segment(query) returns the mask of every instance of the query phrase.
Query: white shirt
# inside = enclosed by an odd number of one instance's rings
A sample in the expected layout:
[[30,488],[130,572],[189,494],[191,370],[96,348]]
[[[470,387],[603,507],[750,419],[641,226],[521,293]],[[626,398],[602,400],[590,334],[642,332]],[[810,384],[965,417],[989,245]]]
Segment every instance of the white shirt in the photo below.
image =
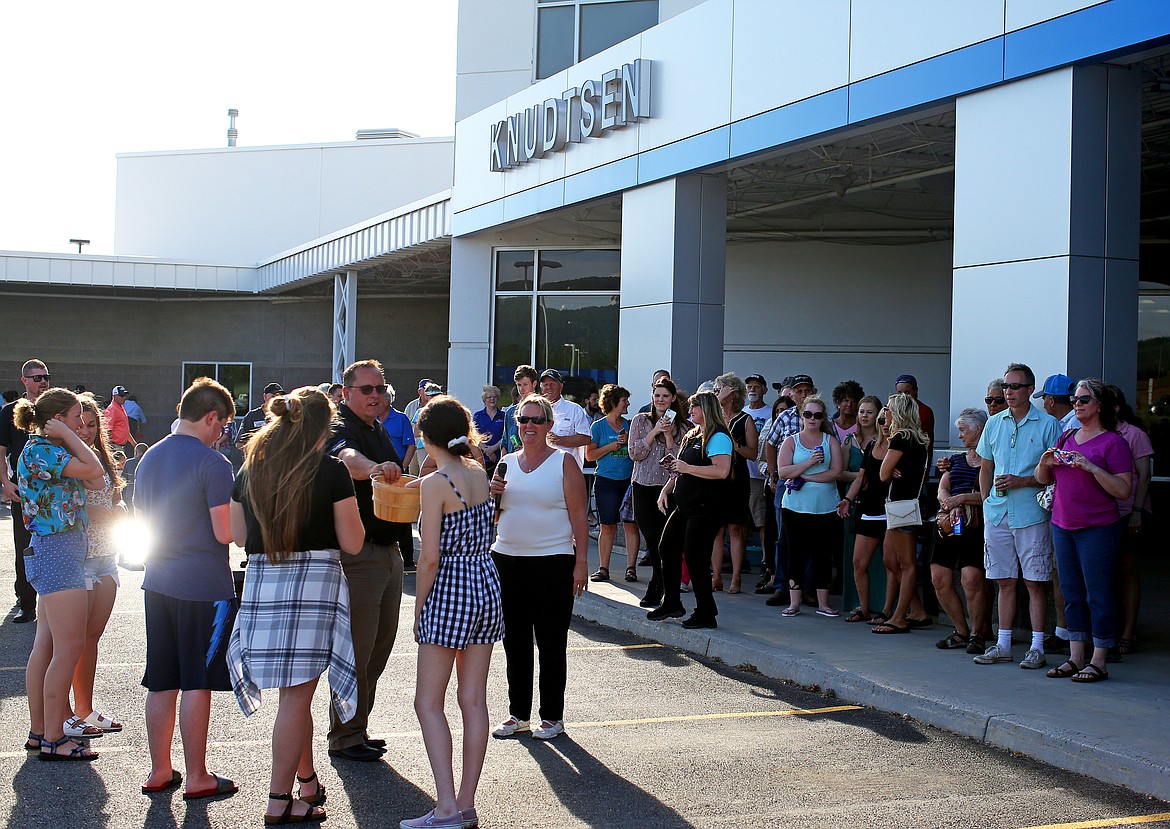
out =
[[[561,396],[552,406],[554,417],[554,421],[551,433],[561,437],[576,435],[591,436],[591,420],[583,408]],[[575,456],[580,467],[584,469],[585,453],[586,446],[567,448],[563,450]]]

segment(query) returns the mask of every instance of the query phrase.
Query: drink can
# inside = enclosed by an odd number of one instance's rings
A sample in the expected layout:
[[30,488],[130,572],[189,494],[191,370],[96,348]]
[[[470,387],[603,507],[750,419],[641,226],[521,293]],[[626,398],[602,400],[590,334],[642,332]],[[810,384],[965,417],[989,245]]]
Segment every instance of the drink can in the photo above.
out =
[[960,536],[963,534],[964,516],[962,512],[960,513],[953,523],[953,534],[956,536]]

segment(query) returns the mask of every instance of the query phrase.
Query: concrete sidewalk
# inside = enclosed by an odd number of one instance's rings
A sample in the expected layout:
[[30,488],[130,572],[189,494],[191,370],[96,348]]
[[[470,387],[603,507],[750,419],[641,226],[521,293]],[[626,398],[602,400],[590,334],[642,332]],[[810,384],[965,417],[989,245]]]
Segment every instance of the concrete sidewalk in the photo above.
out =
[[[574,605],[578,617],[809,688],[815,688],[842,701],[892,712],[1062,768],[1170,801],[1170,609],[1163,600],[1170,585],[1170,566],[1147,559],[1143,580],[1144,605],[1139,625],[1140,651],[1111,666],[1109,682],[1081,685],[1017,667],[1027,646],[1017,642],[1013,650],[1016,663],[977,666],[963,650],[943,651],[933,645],[952,629],[944,622],[900,636],[874,636],[867,625],[820,617],[806,605],[798,617],[786,618],[751,591],[759,576],[744,576],[745,594],[715,593],[719,611],[717,630],[685,630],[677,620],[649,621],[638,602],[644,595],[651,569],[639,568],[639,583],[624,583],[624,550],[616,547],[611,568],[615,581],[589,584],[589,592]],[[683,605],[693,611],[694,599],[683,593]],[[1048,667],[1060,664],[1066,657],[1051,655]],[[591,550],[591,573],[597,566],[595,543]]]

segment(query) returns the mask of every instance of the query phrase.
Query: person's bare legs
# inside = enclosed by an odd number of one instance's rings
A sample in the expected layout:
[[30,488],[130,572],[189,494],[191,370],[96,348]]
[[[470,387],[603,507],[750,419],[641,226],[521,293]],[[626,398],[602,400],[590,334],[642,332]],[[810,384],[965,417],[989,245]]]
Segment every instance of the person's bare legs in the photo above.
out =
[[1000,630],[1011,630],[1014,622],[1016,603],[1017,584],[1018,578],[1014,577],[1005,579],[996,579],[998,587],[998,625]]
[[1029,609],[1032,631],[1041,632],[1045,630],[1047,602],[1047,582],[1036,582],[1025,579],[1025,583],[1029,596]]
[[474,808],[476,792],[482,771],[488,742],[489,728],[488,710],[486,700],[486,687],[493,646],[488,644],[472,645],[457,654],[456,661],[458,684],[458,699],[463,721],[463,759],[460,785],[456,800],[457,807],[462,811]]
[[116,597],[117,586],[112,577],[106,576],[95,583],[92,590],[87,591],[88,610],[86,624],[85,645],[73,674],[72,683],[74,698],[74,713],[84,720],[94,712],[93,700],[98,654],[99,641],[104,632],[110,618]]
[[148,691],[146,696],[145,716],[151,771],[143,786],[160,786],[172,780],[173,764],[171,749],[176,721],[176,707],[179,693],[177,689],[166,691]]
[[931,568],[932,583],[939,603],[950,619],[959,635],[965,638],[970,636],[973,625],[968,627],[961,599],[954,590],[953,585],[954,572],[951,568],[932,563]]
[[183,691],[179,702],[179,726],[187,775],[186,792],[199,792],[215,788],[216,784],[216,776],[208,772],[206,765],[206,750],[210,717],[211,691],[203,689]]
[[973,635],[990,639],[991,634],[990,619],[991,591],[982,569],[968,566],[961,569],[961,583],[966,597],[967,609],[970,616],[970,630]]
[[44,674],[43,687],[45,740],[54,741],[62,738],[64,722],[70,715],[69,687],[76,664],[84,645],[87,607],[84,587],[56,592],[40,597],[40,604],[43,616],[38,623],[47,622],[52,640],[52,653]]
[[898,585],[898,601],[893,613],[890,617],[889,624],[898,627],[906,627],[912,611],[919,610],[919,618],[926,616],[917,597],[916,573],[914,557],[915,551],[915,534],[894,530],[888,530],[885,537],[884,561],[895,577]]
[[[434,812],[437,817],[450,817],[458,811],[453,779],[451,730],[445,714],[445,697],[457,651],[436,645],[419,644],[415,700],[414,705],[423,735],[424,743],[436,785],[436,806]],[[486,707],[484,729],[486,735]],[[468,739],[465,731],[464,741]]]
[[748,525],[727,525],[730,536],[730,544],[732,564],[732,574],[730,592],[737,593],[741,591],[741,584],[742,572],[746,559],[746,547],[749,530]]
[[869,606],[869,596],[870,582],[868,570],[873,555],[878,545],[878,539],[858,534],[855,538],[855,545],[853,555],[853,569],[855,585],[858,595],[860,608],[864,616],[872,617],[873,613]]
[[623,522],[623,526],[627,560],[627,568],[631,567],[636,568],[640,551],[640,536],[638,526],[635,522]]
[[33,644],[26,667],[26,693],[30,715],[30,731],[37,734],[45,734],[44,684],[45,674],[53,654],[53,642],[48,622],[44,621],[44,612],[42,608],[39,613],[40,622],[36,623],[36,630]]
[[711,558],[711,571],[712,591],[723,590],[722,570],[725,554],[725,549],[724,532],[730,530],[730,525],[720,528],[713,543]]
[[599,565],[608,572],[609,571],[617,525],[615,524],[601,524],[598,537]]
[[[269,793],[291,794],[295,774],[307,779],[314,774],[311,745],[312,727],[311,703],[319,680],[315,679],[299,685],[280,689],[279,707],[273,730],[272,745],[272,766]],[[288,801],[268,799],[267,814],[273,816],[281,816]],[[313,807],[300,800],[293,800],[291,814],[295,816],[307,814]]]

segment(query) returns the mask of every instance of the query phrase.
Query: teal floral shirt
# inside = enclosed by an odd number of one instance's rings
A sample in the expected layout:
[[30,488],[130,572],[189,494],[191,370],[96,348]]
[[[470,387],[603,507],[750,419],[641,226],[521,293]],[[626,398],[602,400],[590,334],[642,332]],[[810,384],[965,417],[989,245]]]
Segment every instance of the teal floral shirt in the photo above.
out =
[[31,435],[17,463],[17,482],[20,495],[25,526],[29,532],[40,537],[54,534],[88,529],[86,494],[81,480],[63,477],[63,471],[73,456],[65,449],[52,443],[40,435]]

